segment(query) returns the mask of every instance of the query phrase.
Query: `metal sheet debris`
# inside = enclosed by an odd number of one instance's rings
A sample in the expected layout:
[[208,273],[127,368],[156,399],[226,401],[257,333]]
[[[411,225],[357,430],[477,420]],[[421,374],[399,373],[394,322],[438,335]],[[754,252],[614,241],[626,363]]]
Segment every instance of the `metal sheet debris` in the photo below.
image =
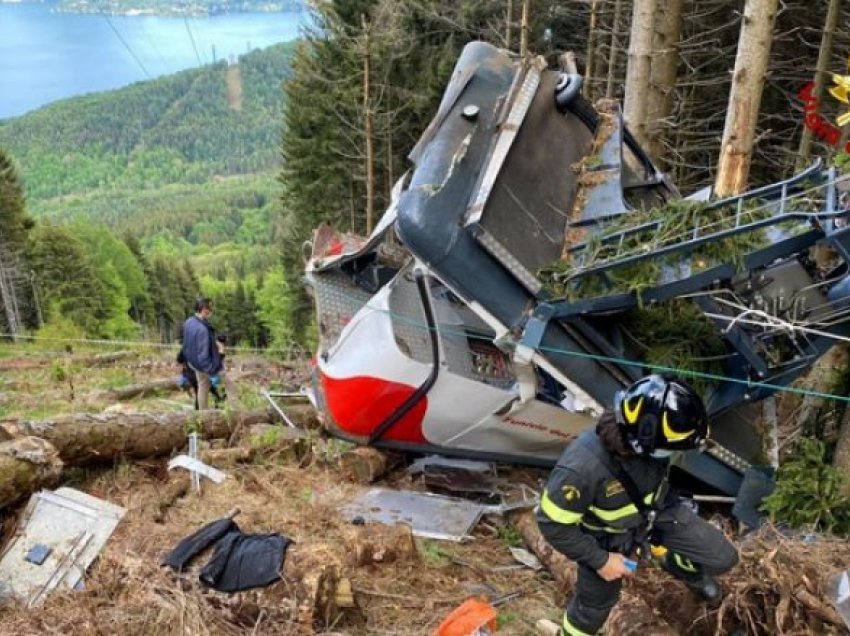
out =
[[531,552],[522,548],[514,547],[509,547],[510,553],[514,559],[523,565],[535,571],[542,570],[543,566],[539,559]]
[[434,455],[420,458],[413,462],[407,470],[412,475],[421,475],[423,482],[427,487],[459,493],[476,494],[494,497],[500,494],[500,486],[496,473],[495,464],[471,460],[449,458]]
[[[64,487],[54,491],[42,491],[32,496],[19,521],[17,529],[0,558],[0,600],[19,598],[30,607],[38,606],[54,588],[77,589],[81,584],[84,573],[100,552],[126,512],[123,508],[71,488]],[[31,558],[33,553],[44,556],[43,560]]]
[[366,522],[375,522],[387,525],[406,524],[410,526],[414,535],[421,537],[454,541],[460,541],[468,537],[472,529],[486,510],[486,506],[466,500],[427,493],[372,488],[341,508],[342,515],[351,520],[359,518]]
[[168,462],[168,470],[172,470],[176,468],[183,468],[189,471],[194,475],[202,475],[207,478],[216,483],[222,483],[226,477],[226,473],[221,471],[187,455],[178,455]]

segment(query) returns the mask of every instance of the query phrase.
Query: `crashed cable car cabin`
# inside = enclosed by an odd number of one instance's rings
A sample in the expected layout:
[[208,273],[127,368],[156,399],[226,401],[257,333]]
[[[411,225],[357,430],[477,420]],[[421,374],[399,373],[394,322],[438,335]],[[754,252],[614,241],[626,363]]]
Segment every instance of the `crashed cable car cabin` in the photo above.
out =
[[693,375],[711,413],[713,442],[705,453],[684,453],[676,472],[708,492],[736,494],[749,467],[764,463],[771,430],[759,424],[763,400],[804,373],[840,337],[848,335],[850,231],[841,180],[817,163],[791,179],[727,199],[683,198],[626,130],[616,102],[591,104],[581,96],[581,76],[547,68],[541,59],[522,59],[478,41],[464,48],[434,119],[411,152],[412,169],[396,185],[390,207],[370,237],[362,238],[323,227],[316,231],[305,275],[315,299],[320,340],[313,380],[316,399],[332,434],[359,443],[400,450],[551,466],[565,446],[611,404],[615,392],[658,367],[647,366],[648,345],[628,329],[635,315],[671,303],[686,304],[721,346],[711,360],[713,372]]

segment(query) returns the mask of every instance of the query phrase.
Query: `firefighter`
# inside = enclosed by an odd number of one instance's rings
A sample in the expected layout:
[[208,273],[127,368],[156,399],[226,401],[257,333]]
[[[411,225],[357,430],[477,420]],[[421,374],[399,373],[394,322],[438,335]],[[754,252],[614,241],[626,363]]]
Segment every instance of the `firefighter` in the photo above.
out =
[[643,378],[615,396],[614,411],[602,414],[594,429],[584,432],[564,450],[549,478],[537,510],[537,522],[542,533],[557,550],[579,564],[575,591],[564,612],[562,634],[581,636],[598,633],[619,597],[623,577],[631,575],[635,567],[632,556],[658,554],[663,567],[703,600],[716,605],[722,598],[721,587],[714,577],[732,568],[739,558],[735,549],[720,530],[699,517],[668,485],[669,456],[674,452],[702,448],[709,433],[705,408],[699,395],[685,382],[671,377],[653,375]]

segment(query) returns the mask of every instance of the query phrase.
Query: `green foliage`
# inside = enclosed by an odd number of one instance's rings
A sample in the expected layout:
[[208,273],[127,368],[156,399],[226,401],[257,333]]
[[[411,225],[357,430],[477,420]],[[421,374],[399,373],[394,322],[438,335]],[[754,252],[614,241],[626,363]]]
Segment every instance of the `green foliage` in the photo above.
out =
[[257,448],[261,448],[261,449],[273,447],[277,445],[281,439],[281,429],[276,427],[277,428],[269,428],[259,435],[253,435],[250,440],[251,445]]
[[522,547],[524,542],[521,535],[515,527],[509,524],[507,524],[498,529],[498,534],[499,538],[504,545],[508,547]]
[[294,335],[292,326],[290,305],[292,296],[288,291],[287,283],[282,267],[278,267],[267,273],[256,295],[256,301],[258,308],[258,318],[263,327],[268,333],[270,345],[276,347],[282,347],[293,341]]
[[499,612],[496,618],[496,625],[497,629],[503,629],[512,624],[517,622],[522,616],[517,612],[508,610]]
[[[229,176],[274,170],[278,164],[279,114],[283,98],[280,86],[287,74],[293,45],[281,44],[240,56],[238,66],[229,66],[223,62],[106,92],[61,101],[0,125],[0,146],[5,146],[20,162],[30,200],[38,213],[40,202],[57,197],[84,195],[93,190],[146,190],[172,184],[203,184]],[[236,87],[241,84],[241,99]]]
[[770,515],[771,520],[785,522],[793,527],[844,534],[850,532],[850,502],[842,493],[842,486],[845,478],[831,465],[826,447],[822,441],[805,437],[800,443],[797,455],[781,466],[778,472],[776,490],[763,502],[762,509]]
[[427,566],[434,568],[441,568],[446,567],[449,563],[449,554],[444,551],[441,546],[439,541],[427,539],[419,540],[419,550]]
[[34,347],[39,350],[48,351],[55,351],[65,345],[84,339],[86,334],[81,328],[70,320],[59,314],[54,314],[35,334]]
[[850,173],[850,155],[846,151],[842,150],[833,157],[831,162],[833,166],[837,168],[839,172],[843,174]]

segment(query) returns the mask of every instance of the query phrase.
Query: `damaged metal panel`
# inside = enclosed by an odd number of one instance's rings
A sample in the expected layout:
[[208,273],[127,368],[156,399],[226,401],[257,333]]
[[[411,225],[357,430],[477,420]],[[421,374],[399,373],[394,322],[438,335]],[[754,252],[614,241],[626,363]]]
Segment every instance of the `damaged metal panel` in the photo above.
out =
[[485,510],[485,506],[470,501],[426,493],[372,488],[341,508],[343,515],[350,520],[358,519],[364,522],[374,522],[386,525],[405,524],[410,526],[414,535],[421,537],[454,541],[460,541],[467,538]]
[[[42,603],[53,589],[76,589],[81,583],[85,572],[101,551],[126,512],[123,508],[71,488],[63,488],[53,491],[42,491],[32,496],[20,519],[15,534],[10,540],[0,560],[0,599],[18,598],[32,608]],[[32,555],[39,552],[47,558],[35,559]]]

